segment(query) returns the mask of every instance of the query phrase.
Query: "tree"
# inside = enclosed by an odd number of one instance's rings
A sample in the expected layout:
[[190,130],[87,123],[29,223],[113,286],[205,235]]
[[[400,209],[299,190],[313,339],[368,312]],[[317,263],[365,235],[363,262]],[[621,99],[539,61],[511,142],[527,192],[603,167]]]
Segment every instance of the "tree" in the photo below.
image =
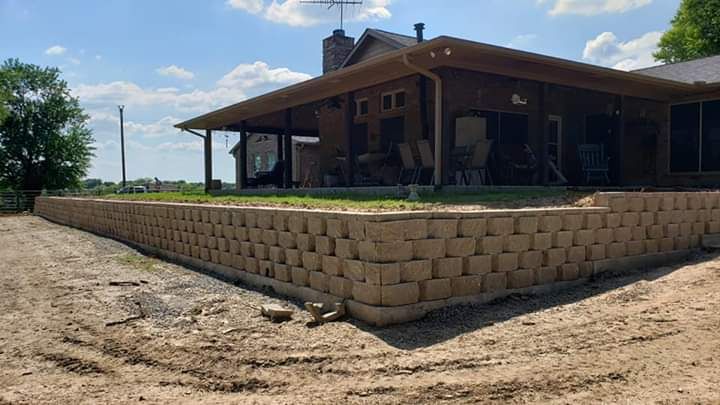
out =
[[60,71],[55,68],[43,68],[11,59],[0,65],[0,92],[6,93],[7,116],[0,124],[0,185],[22,190],[62,189],[81,187],[81,179],[86,175],[93,155],[92,132],[87,126],[88,116],[84,114],[77,98],[72,97],[66,82],[60,79]]
[[720,0],[683,0],[677,13],[673,19],[671,29],[666,32],[660,40],[659,49],[654,55],[657,60],[667,63],[673,63],[720,54]]

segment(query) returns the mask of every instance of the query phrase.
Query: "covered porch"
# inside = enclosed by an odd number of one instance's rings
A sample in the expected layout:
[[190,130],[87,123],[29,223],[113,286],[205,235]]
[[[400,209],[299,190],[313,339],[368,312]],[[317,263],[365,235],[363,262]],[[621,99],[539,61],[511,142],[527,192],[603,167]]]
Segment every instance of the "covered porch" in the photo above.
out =
[[[195,132],[205,130],[204,138],[211,139],[213,131],[233,131],[239,133],[237,188],[244,189],[258,184],[256,173],[248,173],[247,135],[264,134],[277,138],[277,161],[282,163],[282,171],[272,173],[275,187],[362,187],[416,183],[437,185],[579,185],[587,183],[579,151],[582,145],[597,145],[608,162],[607,185],[653,184],[660,164],[655,157],[667,132],[669,99],[692,94],[694,86],[447,37],[442,37],[357,64],[178,124],[178,128]],[[293,162],[292,137],[316,137],[320,139],[316,161],[297,172],[299,166]],[[207,162],[212,158],[206,147],[206,177],[210,181]]]

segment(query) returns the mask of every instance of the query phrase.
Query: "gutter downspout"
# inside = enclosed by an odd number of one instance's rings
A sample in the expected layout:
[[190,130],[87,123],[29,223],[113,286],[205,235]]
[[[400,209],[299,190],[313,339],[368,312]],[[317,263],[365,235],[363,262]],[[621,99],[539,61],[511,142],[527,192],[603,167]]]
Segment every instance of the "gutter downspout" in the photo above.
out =
[[427,69],[418,66],[411,63],[407,55],[404,53],[402,61],[405,66],[434,81],[435,85],[435,109],[434,128],[435,158],[434,185],[438,186],[442,185],[442,140],[443,136],[442,132],[443,124],[443,85],[442,78],[438,75]]

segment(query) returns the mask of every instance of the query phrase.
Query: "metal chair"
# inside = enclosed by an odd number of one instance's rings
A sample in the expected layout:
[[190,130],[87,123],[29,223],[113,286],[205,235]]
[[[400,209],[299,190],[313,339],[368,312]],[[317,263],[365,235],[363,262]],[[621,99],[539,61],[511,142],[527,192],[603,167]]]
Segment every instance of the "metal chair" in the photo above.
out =
[[423,173],[429,172],[430,174],[428,182],[428,185],[432,184],[435,166],[434,157],[430,145],[429,141],[425,140],[417,141],[417,146],[420,157],[421,164],[420,171],[418,177],[418,181],[422,183],[422,179]]
[[598,179],[608,185],[610,184],[609,171],[609,158],[605,156],[604,145],[598,144],[582,144],[578,146],[578,155],[581,162],[586,184],[590,184],[593,179]]
[[398,184],[403,184],[403,179],[409,175],[410,176],[409,180],[407,184],[415,184],[417,179],[420,168],[417,164],[413,155],[410,145],[406,143],[402,143],[397,145],[399,153],[401,159],[402,167],[398,180]]
[[492,177],[488,168],[488,163],[490,155],[494,142],[493,140],[488,140],[479,142],[475,145],[472,156],[468,167],[464,170],[463,175],[465,183],[469,185],[472,181],[471,177],[474,172],[478,173],[480,184],[483,185],[493,184]]

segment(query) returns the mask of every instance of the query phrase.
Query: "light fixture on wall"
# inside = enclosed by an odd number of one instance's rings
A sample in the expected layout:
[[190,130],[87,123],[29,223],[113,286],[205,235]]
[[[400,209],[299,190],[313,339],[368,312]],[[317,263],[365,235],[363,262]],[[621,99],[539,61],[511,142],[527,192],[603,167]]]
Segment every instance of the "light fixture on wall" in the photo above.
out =
[[452,51],[453,52],[451,48],[448,47],[443,49],[438,49],[430,51],[430,54],[431,58],[435,59],[436,58],[440,55],[444,55],[448,57],[452,55]]
[[515,93],[515,94],[512,95],[511,100],[510,100],[513,105],[526,105],[528,104],[528,100],[527,98],[523,98],[519,95]]

